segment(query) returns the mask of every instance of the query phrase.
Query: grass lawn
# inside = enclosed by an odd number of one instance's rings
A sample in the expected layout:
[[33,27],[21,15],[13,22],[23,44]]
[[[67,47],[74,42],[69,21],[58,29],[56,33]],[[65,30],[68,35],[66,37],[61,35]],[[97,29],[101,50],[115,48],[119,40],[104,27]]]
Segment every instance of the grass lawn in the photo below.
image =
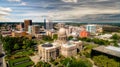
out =
[[34,53],[32,50],[27,50],[29,51],[21,51],[16,53],[15,55],[22,55],[20,54],[26,55],[30,55]]
[[10,67],[25,67],[30,66],[34,64],[30,59],[29,57],[23,57],[21,58],[16,59],[12,60],[9,60],[8,62]]

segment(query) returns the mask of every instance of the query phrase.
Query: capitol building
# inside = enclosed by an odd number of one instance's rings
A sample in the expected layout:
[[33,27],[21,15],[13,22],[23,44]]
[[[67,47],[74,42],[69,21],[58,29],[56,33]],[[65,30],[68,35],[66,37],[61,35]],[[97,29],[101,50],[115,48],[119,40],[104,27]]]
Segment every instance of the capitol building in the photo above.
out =
[[54,43],[50,43],[40,44],[38,47],[38,53],[41,60],[45,62],[48,62],[52,59],[50,58],[55,59],[60,55],[63,55],[65,57],[69,57],[77,55],[77,53],[79,53],[82,49],[83,45],[81,41],[77,40],[76,36],[77,37],[76,33],[73,34],[73,37],[74,35],[73,39],[68,41],[67,38],[66,29],[62,27],[62,29],[61,27],[57,33],[58,33],[58,39],[53,42]]

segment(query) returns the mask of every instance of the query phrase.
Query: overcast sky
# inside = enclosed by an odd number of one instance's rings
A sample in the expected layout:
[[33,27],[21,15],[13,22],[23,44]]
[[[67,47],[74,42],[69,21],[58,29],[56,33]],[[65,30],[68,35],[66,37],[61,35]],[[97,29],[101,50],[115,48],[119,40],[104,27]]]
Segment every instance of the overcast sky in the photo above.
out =
[[53,21],[66,21],[83,22],[87,22],[92,21],[90,22],[97,21],[101,21],[99,22],[106,21],[120,21],[120,0],[0,0],[0,21],[10,21],[21,22],[25,20],[23,19],[31,19],[35,22],[42,22],[43,20],[43,18],[48,18]]

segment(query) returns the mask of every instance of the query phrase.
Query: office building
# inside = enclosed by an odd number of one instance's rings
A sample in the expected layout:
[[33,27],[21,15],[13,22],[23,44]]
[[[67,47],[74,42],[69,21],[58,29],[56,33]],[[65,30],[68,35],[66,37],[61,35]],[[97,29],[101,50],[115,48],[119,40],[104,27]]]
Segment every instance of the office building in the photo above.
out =
[[27,31],[28,31],[28,26],[31,26],[32,24],[32,20],[24,20],[24,30]]
[[48,30],[53,29],[53,25],[52,21],[48,20],[46,20],[45,25],[46,28],[44,29]]
[[32,34],[34,35],[40,32],[40,26],[38,25],[33,25],[32,28]]
[[32,26],[30,24],[28,27],[28,33],[31,34],[32,34]]
[[44,29],[46,29],[46,19],[44,19]]
[[90,33],[96,33],[96,25],[94,25],[88,24],[90,25],[86,25],[86,31]]

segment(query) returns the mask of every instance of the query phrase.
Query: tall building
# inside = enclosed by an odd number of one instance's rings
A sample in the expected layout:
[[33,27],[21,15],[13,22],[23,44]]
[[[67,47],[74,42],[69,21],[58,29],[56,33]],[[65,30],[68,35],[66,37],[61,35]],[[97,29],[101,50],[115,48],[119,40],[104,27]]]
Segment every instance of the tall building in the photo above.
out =
[[96,33],[96,25],[86,25],[86,31],[90,33]]
[[44,29],[46,29],[46,19],[44,19]]
[[46,20],[45,25],[46,28],[44,29],[48,30],[53,29],[53,24],[50,20]]
[[32,34],[32,26],[30,24],[28,27],[28,33],[31,34]]
[[20,23],[21,27],[21,29],[19,30],[23,31],[24,29],[24,23]]
[[33,25],[32,28],[32,33],[33,35],[39,33],[40,31],[40,26],[38,25]]
[[31,26],[32,24],[32,20],[24,20],[24,30],[27,31],[28,31],[28,26]]

